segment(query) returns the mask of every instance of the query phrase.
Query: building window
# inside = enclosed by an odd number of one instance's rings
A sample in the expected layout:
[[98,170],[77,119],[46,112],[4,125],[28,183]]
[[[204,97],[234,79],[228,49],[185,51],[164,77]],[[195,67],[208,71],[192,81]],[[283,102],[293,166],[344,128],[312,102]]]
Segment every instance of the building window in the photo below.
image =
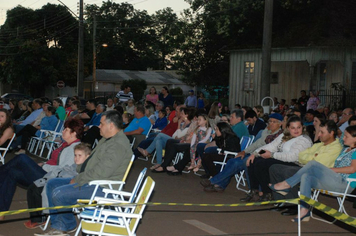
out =
[[253,86],[255,77],[255,68],[254,62],[250,61],[249,62],[245,62],[244,69],[244,83],[243,90],[245,91],[249,91],[253,90]]

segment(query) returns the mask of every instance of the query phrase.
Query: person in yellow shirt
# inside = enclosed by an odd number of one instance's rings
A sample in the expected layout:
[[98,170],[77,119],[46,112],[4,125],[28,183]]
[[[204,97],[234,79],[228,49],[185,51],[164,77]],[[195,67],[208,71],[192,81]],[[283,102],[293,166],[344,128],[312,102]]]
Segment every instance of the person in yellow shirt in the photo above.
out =
[[[299,153],[298,161],[300,166],[289,166],[281,164],[276,164],[271,166],[269,170],[271,184],[277,183],[286,179],[292,176],[307,163],[314,160],[330,168],[334,166],[335,159],[336,159],[342,150],[342,146],[337,138],[337,133],[338,127],[334,121],[330,120],[320,125],[320,129],[318,135],[321,142],[315,144],[311,147]],[[298,190],[299,186],[295,186],[286,196],[283,196],[274,192],[273,191],[273,196],[275,200],[279,200],[283,198],[289,199],[298,198]],[[280,214],[287,216],[293,215],[297,214],[297,210],[296,206],[292,207],[279,206],[274,210],[279,211],[285,210]]]

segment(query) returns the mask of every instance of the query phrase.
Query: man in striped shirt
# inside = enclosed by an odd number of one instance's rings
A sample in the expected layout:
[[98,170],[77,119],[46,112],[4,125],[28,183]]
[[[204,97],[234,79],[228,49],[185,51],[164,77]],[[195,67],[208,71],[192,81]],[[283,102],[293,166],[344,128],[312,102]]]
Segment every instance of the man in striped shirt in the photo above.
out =
[[133,93],[131,91],[131,87],[127,85],[121,88],[124,90],[119,91],[116,96],[118,98],[119,102],[121,102],[128,103],[126,102],[130,99],[133,99]]

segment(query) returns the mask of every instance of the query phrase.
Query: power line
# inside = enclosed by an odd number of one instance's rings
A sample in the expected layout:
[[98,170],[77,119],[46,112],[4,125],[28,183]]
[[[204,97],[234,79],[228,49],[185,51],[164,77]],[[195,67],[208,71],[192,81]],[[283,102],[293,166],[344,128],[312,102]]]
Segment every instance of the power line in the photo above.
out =
[[[15,53],[0,53],[1,56],[10,56],[23,54],[37,50],[37,49],[46,46],[44,45],[41,45],[33,47],[29,50]],[[72,32],[78,28],[76,27],[71,27],[73,28],[69,30],[69,29],[61,36],[56,39],[58,40],[62,38],[68,34]],[[39,40],[35,40],[33,41],[37,41]]]

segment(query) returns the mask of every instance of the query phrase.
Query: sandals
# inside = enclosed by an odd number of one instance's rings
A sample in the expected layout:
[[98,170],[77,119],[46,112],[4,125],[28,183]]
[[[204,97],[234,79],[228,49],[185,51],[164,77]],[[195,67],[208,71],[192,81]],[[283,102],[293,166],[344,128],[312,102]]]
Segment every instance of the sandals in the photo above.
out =
[[193,172],[198,172],[202,165],[201,163],[201,159],[200,158],[197,162],[197,163],[194,169],[193,168]]
[[144,149],[139,147],[137,148],[139,152],[144,156],[142,157],[147,157],[148,156],[148,152]]
[[154,170],[161,166],[160,164],[157,164],[151,167],[150,166],[150,170]]

